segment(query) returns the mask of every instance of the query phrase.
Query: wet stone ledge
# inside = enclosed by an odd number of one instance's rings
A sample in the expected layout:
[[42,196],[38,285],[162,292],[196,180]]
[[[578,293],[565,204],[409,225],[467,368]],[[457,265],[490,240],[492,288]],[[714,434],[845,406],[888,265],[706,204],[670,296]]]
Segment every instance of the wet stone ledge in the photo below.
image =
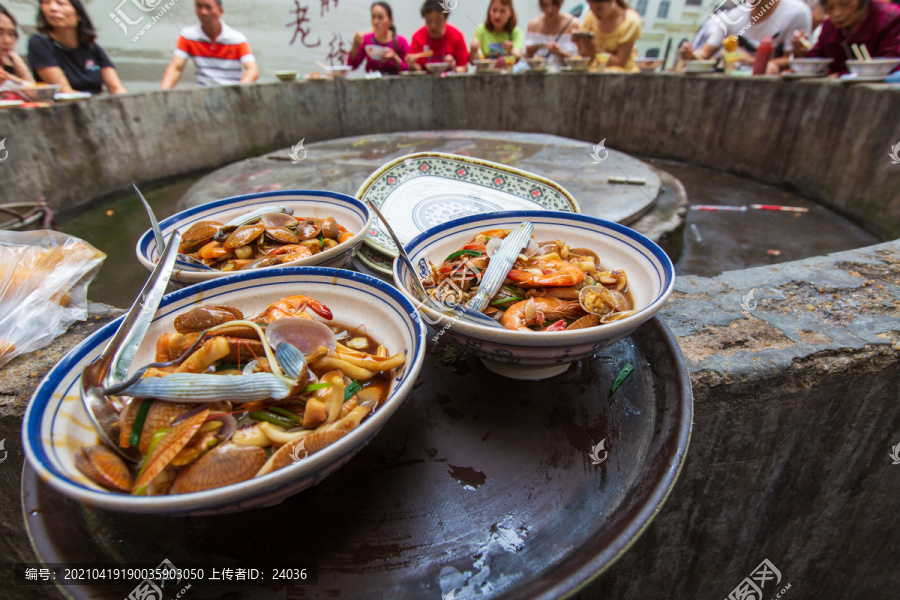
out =
[[[661,314],[678,338],[691,372],[695,399],[694,426],[686,464],[672,494],[651,526],[622,558],[580,593],[579,598],[655,599],[725,597],[766,557],[782,572],[782,584],[791,583],[790,599],[888,598],[888,590],[900,590],[900,576],[896,568],[896,515],[900,514],[900,466],[893,465],[888,453],[900,437],[900,241],[875,246],[789,263],[724,273],[714,278],[678,277],[674,295]],[[90,320],[79,324],[47,348],[14,360],[0,371],[0,439],[5,439],[9,457],[0,467],[0,550],[10,563],[34,561],[23,527],[19,496],[23,456],[19,439],[22,413],[35,385],[69,348],[122,311],[94,304]],[[15,598],[48,598],[45,588],[27,588]]]

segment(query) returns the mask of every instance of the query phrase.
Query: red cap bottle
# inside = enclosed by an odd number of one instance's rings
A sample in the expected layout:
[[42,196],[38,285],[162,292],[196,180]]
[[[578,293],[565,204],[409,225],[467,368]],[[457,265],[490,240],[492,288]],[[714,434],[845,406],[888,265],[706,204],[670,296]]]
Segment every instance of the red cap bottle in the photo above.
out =
[[772,54],[773,48],[772,38],[770,36],[766,36],[760,43],[757,48],[752,73],[754,76],[759,75],[764,75],[766,72],[766,67]]

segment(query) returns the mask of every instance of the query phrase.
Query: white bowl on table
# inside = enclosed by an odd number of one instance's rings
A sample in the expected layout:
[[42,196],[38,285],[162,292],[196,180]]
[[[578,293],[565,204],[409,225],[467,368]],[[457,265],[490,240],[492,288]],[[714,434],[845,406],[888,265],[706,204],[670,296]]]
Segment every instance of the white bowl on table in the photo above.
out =
[[40,84],[11,90],[14,94],[18,95],[27,101],[36,102],[48,102],[53,100],[55,95],[61,89],[61,85],[51,84]]
[[652,58],[639,58],[634,61],[636,66],[639,68],[642,73],[652,73],[661,67],[663,62],[662,59]]
[[364,47],[366,53],[368,57],[375,61],[382,62],[384,55],[389,48],[385,46],[375,45],[368,45]]
[[576,71],[586,70],[591,59],[589,57],[573,56],[565,59],[566,66]]
[[847,60],[846,63],[848,70],[859,78],[880,78],[887,77],[900,63],[900,58],[874,58],[866,61]]
[[[335,192],[314,190],[280,190],[280,191],[243,195],[202,204],[188,209],[160,221],[160,226],[165,240],[176,228],[183,234],[194,224],[201,221],[216,221],[223,224],[234,218],[266,206],[286,206],[292,209],[295,216],[307,216],[321,218],[332,217],[354,235],[349,239],[332,248],[300,260],[264,268],[269,269],[286,266],[319,266],[343,268],[349,264],[366,237],[371,226],[372,215],[367,206],[355,198]],[[230,273],[217,270],[192,270],[178,260],[170,281],[192,284],[225,276]],[[135,250],[139,261],[149,270],[153,270],[160,254],[152,230],[147,230],[138,240]]]
[[297,77],[297,71],[282,70],[280,71],[275,71],[274,74],[280,81],[295,81]]
[[345,78],[352,71],[352,67],[345,65],[339,65],[335,66],[331,66],[327,68],[328,74],[334,79],[338,79]]
[[156,339],[163,333],[173,331],[172,318],[199,304],[229,304],[248,314],[255,314],[276,300],[301,292],[324,303],[333,311],[334,321],[353,328],[364,324],[368,335],[388,348],[390,354],[404,353],[407,361],[394,371],[388,397],[378,409],[347,435],[306,458],[264,476],[202,492],[156,496],[142,496],[106,491],[88,480],[75,468],[75,456],[81,447],[100,443],[79,398],[81,370],[99,356],[122,322],[122,317],[103,327],[69,352],[40,383],[26,409],[21,435],[27,459],[40,477],[57,491],[81,503],[119,512],[167,515],[213,515],[271,506],[316,484],[346,463],[380,431],[414,386],[425,355],[425,328],[415,318],[413,305],[395,288],[377,279],[356,272],[327,268],[296,267],[238,273],[166,294],[135,357],[134,365],[144,365],[154,361]]
[[674,266],[662,249],[646,237],[622,225],[585,215],[546,211],[511,211],[458,218],[427,230],[408,243],[405,248],[412,262],[421,271],[415,276],[424,277],[429,273],[428,261],[437,265],[480,232],[493,229],[511,229],[526,220],[534,224],[534,239],[539,241],[561,239],[571,246],[595,250],[607,269],[625,269],[629,288],[637,313],[612,323],[590,328],[557,332],[518,331],[488,327],[448,317],[417,301],[410,289],[412,285],[406,264],[397,258],[393,265],[394,283],[424,314],[436,330],[443,330],[449,341],[478,357],[488,369],[504,377],[535,380],[555,376],[565,371],[575,360],[590,356],[631,333],[662,308],[674,287]]
[[450,69],[450,62],[432,62],[425,65],[428,72],[432,74],[440,74]]
[[686,73],[695,74],[707,73],[714,72],[717,61],[716,59],[711,59],[707,60],[692,60],[686,61],[684,67]]
[[819,58],[794,58],[789,60],[790,69],[795,74],[799,76],[823,76],[827,74],[829,65],[833,62],[833,58]]

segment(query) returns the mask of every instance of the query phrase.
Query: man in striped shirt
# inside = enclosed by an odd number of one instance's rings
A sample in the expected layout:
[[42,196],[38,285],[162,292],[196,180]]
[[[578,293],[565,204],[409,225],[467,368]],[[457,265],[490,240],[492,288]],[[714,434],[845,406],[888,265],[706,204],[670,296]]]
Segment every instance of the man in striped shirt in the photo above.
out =
[[160,87],[164,90],[173,88],[181,77],[188,58],[193,58],[196,71],[196,85],[201,86],[228,85],[250,83],[258,80],[259,72],[255,59],[245,36],[227,25],[222,20],[223,11],[222,0],[195,0],[195,10],[200,23],[184,29],[178,40],[174,58],[165,71]]

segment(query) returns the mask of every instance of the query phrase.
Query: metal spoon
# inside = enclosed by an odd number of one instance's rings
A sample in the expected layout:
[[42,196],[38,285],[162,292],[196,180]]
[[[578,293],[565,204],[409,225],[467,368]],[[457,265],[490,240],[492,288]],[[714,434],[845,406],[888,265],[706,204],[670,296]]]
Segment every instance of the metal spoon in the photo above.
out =
[[[164,246],[163,236],[157,219],[150,205],[136,185],[132,184],[135,190],[144,205],[151,223],[152,228],[158,249],[162,249]],[[187,255],[179,253],[177,258],[180,263],[185,263],[186,268],[193,270],[192,267],[201,270],[215,271],[213,269],[201,261]]]
[[423,302],[442,314],[451,318],[458,318],[479,325],[496,328],[505,329],[500,323],[478,311],[461,304],[457,304],[451,308],[432,299],[427,293],[417,276],[415,267],[398,238],[382,214],[372,203],[368,201],[368,204],[379,218],[397,246],[400,259],[404,261],[414,282],[419,301]]
[[118,329],[99,358],[84,369],[81,378],[81,397],[86,410],[101,439],[124,458],[132,462],[138,462],[142,457],[135,447],[120,448],[118,441],[118,411],[114,407],[113,400],[104,394],[103,388],[108,387],[115,378],[123,379],[139,347],[156,312],[172,272],[181,238],[180,232],[175,230],[148,280]]

